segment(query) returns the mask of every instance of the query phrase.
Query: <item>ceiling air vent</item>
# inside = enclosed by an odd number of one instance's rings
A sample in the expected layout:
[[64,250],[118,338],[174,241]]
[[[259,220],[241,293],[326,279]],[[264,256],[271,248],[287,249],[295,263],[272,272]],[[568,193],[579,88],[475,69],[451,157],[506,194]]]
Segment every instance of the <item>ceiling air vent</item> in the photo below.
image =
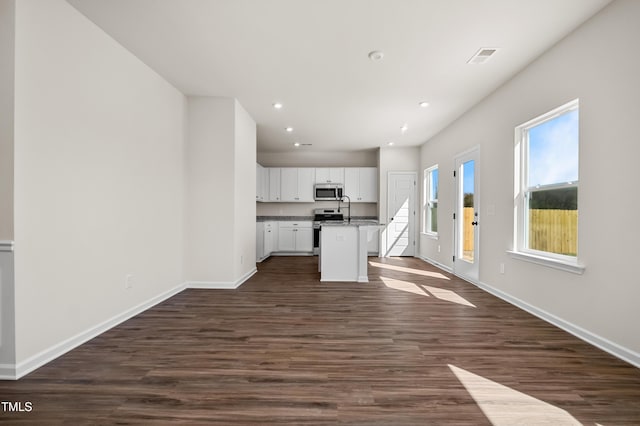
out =
[[498,48],[480,48],[466,63],[473,64],[483,64],[487,62],[498,50]]

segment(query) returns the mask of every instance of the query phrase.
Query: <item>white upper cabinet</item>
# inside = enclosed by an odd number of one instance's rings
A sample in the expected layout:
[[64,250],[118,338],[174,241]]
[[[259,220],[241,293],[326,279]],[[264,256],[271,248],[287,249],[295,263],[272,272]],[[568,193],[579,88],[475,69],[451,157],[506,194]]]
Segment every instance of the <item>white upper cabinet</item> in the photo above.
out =
[[299,201],[310,202],[314,202],[314,191],[313,187],[315,178],[315,168],[298,168],[298,187]]
[[315,175],[315,169],[311,168],[281,168],[281,178],[280,182],[281,194],[280,201],[291,202],[314,202],[313,191],[313,187]]
[[298,194],[298,168],[280,168],[281,174],[281,201],[296,201],[299,199]]
[[268,197],[269,187],[269,182],[268,169],[263,167],[259,164],[256,164],[256,201],[262,202],[269,201]]
[[364,167],[360,169],[359,183],[360,189],[360,199],[357,201],[368,202],[378,202],[378,175],[377,168],[373,167]]
[[335,183],[344,184],[344,168],[315,168],[315,183]]
[[260,164],[256,163],[256,201],[269,201],[269,173],[268,169],[264,168]]
[[373,167],[359,167],[357,168],[345,168],[345,174],[344,191],[345,195],[349,196],[352,202],[378,202],[378,179],[377,168]]
[[281,168],[268,168],[269,182],[268,201],[275,202],[281,201]]
[[261,171],[262,167],[260,164],[256,164],[256,201],[263,201],[263,194],[261,194],[261,190],[262,186],[261,177],[262,176]]
[[314,184],[321,183],[344,184],[344,194],[349,196],[352,202],[363,202],[378,203],[378,172],[376,167],[321,168],[270,167],[265,168],[257,163],[256,176],[256,200],[264,202],[314,202]]

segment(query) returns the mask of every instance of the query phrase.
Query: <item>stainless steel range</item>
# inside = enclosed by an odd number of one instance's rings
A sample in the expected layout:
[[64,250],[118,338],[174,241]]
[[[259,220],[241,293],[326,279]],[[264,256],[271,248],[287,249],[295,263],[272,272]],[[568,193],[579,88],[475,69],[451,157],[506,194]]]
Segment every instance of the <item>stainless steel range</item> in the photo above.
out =
[[313,254],[319,254],[319,249],[321,226],[323,222],[327,222],[344,221],[344,217],[343,212],[338,209],[314,209],[314,218],[313,225],[314,237]]

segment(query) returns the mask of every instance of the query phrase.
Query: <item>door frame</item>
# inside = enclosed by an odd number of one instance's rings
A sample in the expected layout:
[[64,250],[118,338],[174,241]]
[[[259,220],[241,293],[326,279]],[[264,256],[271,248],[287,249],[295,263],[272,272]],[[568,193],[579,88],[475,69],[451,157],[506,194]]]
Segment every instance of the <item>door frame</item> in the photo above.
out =
[[[480,145],[475,146],[458,154],[454,157],[454,169],[455,173],[454,182],[454,192],[455,196],[454,205],[454,209],[455,219],[453,219],[453,246],[454,250],[453,257],[453,273],[458,276],[471,282],[479,283],[480,261],[480,231],[482,220],[480,213],[480,202],[481,198],[480,189]],[[461,207],[463,206],[464,196],[460,179],[459,163],[462,164],[470,160],[474,160],[474,208],[475,220],[479,223],[476,226],[474,234],[474,257],[473,266],[469,268],[468,263],[459,258],[461,239],[463,215],[461,213]]]
[[[387,174],[387,204],[386,208],[387,220],[387,226],[389,226],[392,215],[390,214],[391,206],[391,186],[390,184],[392,175],[409,175],[413,177],[414,183],[412,195],[413,205],[413,214],[410,215],[409,222],[409,234],[413,248],[413,252],[410,256],[415,257],[418,252],[416,230],[416,219],[417,187],[418,171],[389,171]],[[385,228],[383,241],[384,243],[383,250],[379,251],[383,254],[383,257],[389,257],[389,246],[388,242],[389,234]]]

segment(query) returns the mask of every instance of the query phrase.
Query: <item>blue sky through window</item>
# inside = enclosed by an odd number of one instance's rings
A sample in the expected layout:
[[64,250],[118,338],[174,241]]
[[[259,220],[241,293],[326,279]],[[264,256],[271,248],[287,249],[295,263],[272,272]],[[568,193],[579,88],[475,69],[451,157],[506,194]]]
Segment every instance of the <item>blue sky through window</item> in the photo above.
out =
[[463,193],[465,194],[469,193],[474,194],[474,177],[475,162],[472,160],[463,164]]
[[436,169],[432,171],[431,176],[431,199],[438,199],[438,169]]
[[568,112],[529,129],[529,159],[528,186],[531,187],[562,183],[574,182],[578,181],[578,109]]

